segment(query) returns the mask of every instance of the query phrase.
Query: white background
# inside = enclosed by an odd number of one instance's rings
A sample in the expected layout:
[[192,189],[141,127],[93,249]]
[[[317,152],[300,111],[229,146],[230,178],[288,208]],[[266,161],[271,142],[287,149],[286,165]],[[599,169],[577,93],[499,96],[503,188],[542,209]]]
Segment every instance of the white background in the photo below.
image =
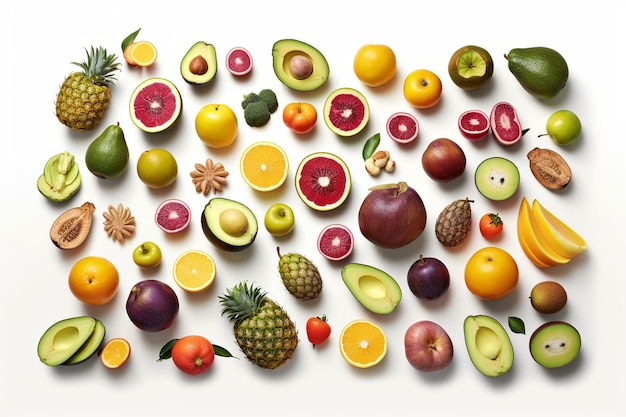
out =
[[[39,8],[19,1],[2,18],[3,141],[2,176],[4,185],[2,261],[2,314],[0,415],[183,415],[319,415],[323,413],[358,415],[475,415],[582,414],[623,415],[623,272],[620,267],[624,204],[623,133],[621,55],[620,14],[601,7],[576,7],[570,2],[530,1],[506,7],[503,2],[383,2],[376,4],[265,2],[194,2],[141,6],[139,1],[76,5],[65,1],[43,3]],[[55,119],[54,102],[58,86],[84,55],[84,47],[101,45],[121,55],[122,38],[141,26],[139,38],[153,41],[160,53],[155,67],[142,70],[123,65],[110,109],[100,128],[119,122],[125,132],[131,155],[130,167],[120,180],[102,181],[91,175],[84,165],[84,150],[101,130],[76,135]],[[468,292],[463,282],[463,268],[471,253],[488,243],[475,228],[465,245],[447,250],[435,240],[433,226],[439,211],[456,198],[472,197],[475,223],[483,212],[498,211],[506,222],[504,238],[496,243],[513,254],[520,268],[520,282],[514,293],[499,302],[481,302]],[[221,253],[203,237],[199,216],[208,198],[195,192],[188,171],[208,157],[223,162],[231,174],[222,196],[247,203],[261,221],[266,208],[275,201],[288,202],[296,211],[296,230],[288,238],[275,239],[261,227],[253,247],[241,253]],[[301,342],[292,361],[272,372],[252,366],[238,351],[227,318],[221,317],[217,296],[243,278],[258,282],[286,309],[298,326]],[[320,110],[328,93],[338,87],[356,87],[368,97],[373,115],[365,132],[353,139],[339,139],[319,120],[314,134],[298,138],[284,126],[278,112],[264,128],[252,129],[245,124],[239,104],[244,93],[270,87],[277,93],[281,108],[290,101],[309,100]],[[359,233],[356,212],[370,185],[407,180],[423,197],[429,216],[426,231],[415,243],[398,250],[377,249]],[[80,366],[49,368],[38,361],[35,348],[43,331],[56,320],[85,313],[104,320],[108,338],[125,337],[133,347],[130,363],[116,371],[106,370],[95,358]],[[316,234],[329,222],[343,222],[355,231],[356,247],[349,261],[368,263],[391,273],[405,293],[397,311],[387,316],[372,315],[357,303],[340,279],[341,263],[326,262],[316,250]],[[537,270],[522,253],[514,229],[521,196],[540,201],[587,239],[590,249],[569,264],[549,270]],[[327,213],[313,212],[299,200],[292,183],[296,165],[307,154],[321,150],[334,152],[348,163],[354,180],[350,198],[339,210]],[[526,335],[509,333],[515,349],[515,365],[507,375],[490,380],[471,365],[463,340],[462,322],[470,314],[490,314],[506,325],[507,316],[518,316],[526,322]],[[549,46],[563,53],[570,65],[568,87],[554,100],[538,101],[522,90],[508,70],[504,56],[512,47]],[[149,76],[167,77],[179,87],[184,103],[183,114],[171,131],[154,135],[143,134],[131,123],[127,109],[133,87]],[[298,94],[281,84],[271,69],[271,45],[281,38],[296,38],[315,45],[330,63],[330,81],[318,91]],[[180,314],[171,329],[155,334],[140,332],[125,315],[125,301],[132,284],[150,277],[172,284],[181,299]],[[524,128],[531,128],[519,145],[504,149],[491,138],[475,145],[460,137],[456,125],[458,114],[473,107],[488,111],[502,99],[515,105]],[[407,326],[420,319],[436,320],[450,333],[456,354],[450,368],[430,375],[416,372],[404,358],[403,336]],[[273,140],[287,149],[292,167],[285,186],[266,195],[253,192],[238,173],[239,154],[249,144],[258,140]],[[117,297],[105,307],[87,307],[72,296],[67,286],[67,273],[75,261],[86,255],[106,256],[118,267],[122,279]],[[568,320],[581,331],[583,347],[579,358],[567,368],[549,371],[536,365],[528,353],[528,336],[538,325],[553,318]],[[382,364],[367,370],[354,369],[341,358],[337,343],[342,326],[356,318],[368,318],[380,324],[388,335],[389,351]],[[213,368],[203,376],[189,377],[178,371],[171,361],[156,362],[160,347],[172,338],[198,333],[238,355],[239,359],[216,358]],[[318,301],[301,302],[288,295],[277,275],[276,246],[308,256],[318,265],[326,285]],[[38,193],[35,183],[48,157],[68,149],[76,155],[84,176],[81,191],[68,203],[51,203]],[[455,87],[446,72],[451,52],[466,44],[479,44],[491,52],[496,67],[490,87],[470,95]],[[479,161],[496,154],[516,161],[523,177],[518,194],[500,205],[482,198],[473,185],[472,174]],[[222,151],[208,150],[196,136],[193,123],[198,108],[209,103],[228,103],[240,116],[239,136],[234,146]],[[463,147],[469,161],[462,179],[441,185],[427,178],[420,165],[421,152],[436,137],[452,137]],[[351,69],[356,50],[365,43],[386,43],[396,51],[399,73],[390,85],[374,90],[361,85]],[[170,270],[177,255],[188,249],[204,249],[216,259],[218,274],[214,287],[201,295],[185,294],[174,285]],[[453,279],[448,294],[437,303],[422,303],[409,292],[405,272],[420,255],[440,257],[449,267]],[[51,224],[61,212],[88,200],[97,206],[92,233],[80,249],[64,252],[52,246],[47,235]],[[526,153],[536,146],[558,150],[572,166],[574,178],[566,191],[550,192],[537,183],[528,169]],[[179,176],[173,187],[152,192],[136,177],[135,164],[140,151],[164,146],[178,158]],[[218,55],[218,77],[206,89],[188,86],[179,74],[179,63],[188,48],[199,39],[214,44]],[[429,112],[412,109],[402,96],[402,81],[410,70],[428,68],[442,77],[444,93],[441,103]],[[585,130],[577,144],[560,149],[546,137],[538,139],[548,116],[561,107],[580,114]],[[168,197],[183,198],[193,209],[191,228],[178,236],[164,236],[151,219],[158,203]],[[532,310],[527,299],[533,284],[548,278],[560,281],[571,297],[565,310],[553,317],[542,317]],[[122,245],[109,240],[102,227],[102,214],[108,204],[129,206],[138,223],[136,235]],[[380,148],[389,150],[397,163],[397,171],[373,179],[362,169],[361,150],[365,139],[379,131],[382,137]],[[417,143],[405,147],[391,142],[383,130],[387,116],[396,111],[412,111],[422,124]],[[158,271],[141,271],[131,261],[131,249],[147,239],[161,244],[165,257]],[[237,45],[250,49],[255,64],[251,77],[235,80],[222,65],[227,51]],[[326,314],[334,330],[329,341],[313,351],[303,328],[308,316]]]

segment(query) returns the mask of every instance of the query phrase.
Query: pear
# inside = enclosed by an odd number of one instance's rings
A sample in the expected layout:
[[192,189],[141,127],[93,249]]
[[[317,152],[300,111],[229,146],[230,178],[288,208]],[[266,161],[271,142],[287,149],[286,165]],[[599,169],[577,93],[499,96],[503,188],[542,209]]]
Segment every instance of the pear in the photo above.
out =
[[505,57],[508,61],[508,68],[525,90],[532,95],[540,99],[549,99],[555,97],[565,86],[568,79],[569,72],[567,63],[561,54],[555,50],[547,47],[532,47],[528,48],[513,48]]
[[127,168],[129,161],[129,150],[125,138],[124,133],[119,124],[114,124],[105,128],[101,134],[91,142],[86,151],[85,156],[86,165],[90,172],[96,176],[103,179],[111,179],[119,177]]

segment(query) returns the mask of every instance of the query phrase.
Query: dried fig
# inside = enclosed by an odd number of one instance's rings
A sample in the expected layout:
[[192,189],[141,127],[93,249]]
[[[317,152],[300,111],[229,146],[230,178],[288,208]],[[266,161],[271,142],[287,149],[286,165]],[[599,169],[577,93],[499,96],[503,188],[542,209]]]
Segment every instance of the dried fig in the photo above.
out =
[[63,213],[54,221],[50,230],[50,237],[55,246],[62,249],[72,249],[77,247],[83,243],[87,237],[90,231],[95,207],[91,202],[86,202],[79,207],[72,208]]
[[548,149],[534,148],[527,155],[530,165],[531,172],[541,185],[550,190],[561,190],[569,184],[572,175],[570,167],[560,154],[552,150]]

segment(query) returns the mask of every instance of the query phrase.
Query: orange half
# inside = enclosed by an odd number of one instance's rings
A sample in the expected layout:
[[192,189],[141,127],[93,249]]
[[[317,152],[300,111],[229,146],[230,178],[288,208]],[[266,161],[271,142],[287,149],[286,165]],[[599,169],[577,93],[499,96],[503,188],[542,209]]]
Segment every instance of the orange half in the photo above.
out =
[[287,177],[289,168],[289,164],[287,156],[284,150],[278,144],[271,142],[264,141],[251,144],[242,154],[240,161],[240,169],[243,179],[249,186],[255,190],[265,192],[274,190],[280,187],[285,181]]
[[181,289],[191,292],[201,292],[209,288],[215,280],[216,274],[216,267],[213,258],[208,254],[199,250],[190,250],[181,254],[176,260],[173,267],[173,276],[176,283]]
[[126,339],[120,338],[115,338],[108,341],[103,347],[100,353],[100,359],[104,366],[111,369],[115,369],[120,367],[126,363],[130,357],[131,349],[130,343]]
[[387,339],[382,329],[376,324],[366,320],[354,320],[346,325],[342,331],[339,339],[341,355],[350,364],[359,368],[368,368],[380,363],[385,356],[387,351]]
[[131,43],[127,48],[128,50],[127,54],[130,59],[135,65],[145,67],[150,66],[154,64],[157,58],[158,54],[155,46],[151,42],[147,41],[139,41]]

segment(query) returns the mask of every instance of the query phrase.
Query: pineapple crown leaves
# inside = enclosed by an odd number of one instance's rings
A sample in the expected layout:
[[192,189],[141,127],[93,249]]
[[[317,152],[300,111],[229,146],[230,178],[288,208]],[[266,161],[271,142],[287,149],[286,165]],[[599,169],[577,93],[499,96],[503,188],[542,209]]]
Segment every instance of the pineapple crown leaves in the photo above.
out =
[[90,50],[85,49],[87,56],[87,60],[80,62],[72,62],[72,64],[76,65],[82,69],[85,76],[97,84],[101,85],[114,84],[117,79],[114,74],[115,71],[121,70],[120,65],[115,54],[109,54],[105,48],[101,47],[95,48],[92,45]]
[[265,299],[267,293],[258,286],[250,285],[245,281],[235,285],[232,289],[227,289],[225,294],[218,297],[223,308],[221,314],[227,316],[231,322],[236,323],[245,320],[256,313]]

